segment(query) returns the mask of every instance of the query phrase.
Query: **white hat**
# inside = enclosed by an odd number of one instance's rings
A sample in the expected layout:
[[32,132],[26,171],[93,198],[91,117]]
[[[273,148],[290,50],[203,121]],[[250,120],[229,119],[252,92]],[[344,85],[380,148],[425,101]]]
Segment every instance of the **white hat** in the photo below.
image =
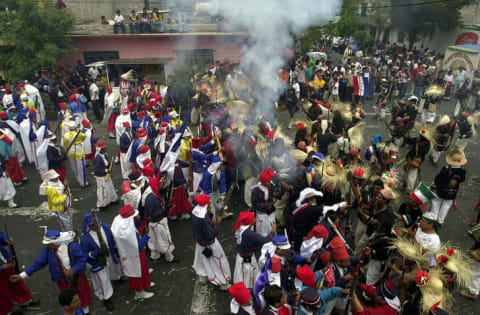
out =
[[408,98],[409,101],[414,100],[417,102],[418,101],[418,97],[417,97],[413,95]]
[[51,169],[52,170],[47,171],[44,175],[47,180],[52,180],[58,178],[60,176],[55,170]]
[[323,197],[323,193],[312,188],[309,187],[304,189],[300,192],[300,195],[296,202],[296,206],[297,208],[300,207],[304,200],[307,199],[311,198],[316,196]]
[[50,244],[54,244],[58,245],[70,243],[74,239],[75,235],[76,234],[72,231],[66,232],[61,232],[54,230],[50,230],[52,231],[46,231],[46,232],[43,239],[42,244],[46,245]]

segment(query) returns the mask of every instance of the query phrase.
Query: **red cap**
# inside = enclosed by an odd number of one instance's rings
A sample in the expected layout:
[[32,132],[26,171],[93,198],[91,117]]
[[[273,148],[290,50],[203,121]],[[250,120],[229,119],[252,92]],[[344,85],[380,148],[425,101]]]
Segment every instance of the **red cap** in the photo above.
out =
[[90,128],[91,126],[90,122],[86,119],[83,119],[82,121],[82,125],[86,128]]
[[133,112],[135,108],[135,105],[132,103],[131,103],[127,105],[128,110],[131,112]]
[[252,212],[244,211],[246,212],[240,212],[239,216],[235,225],[233,232],[235,232],[239,229],[241,225],[244,225],[249,226],[253,224],[255,217],[254,213]]
[[103,142],[99,142],[97,145],[98,148],[105,148],[106,146],[107,145]]
[[345,245],[341,239],[338,236],[333,239],[332,240],[329,244],[333,249],[333,256],[334,260],[339,260],[337,261],[349,259],[350,257],[345,246]]
[[112,93],[113,89],[112,87],[108,87],[107,90],[108,93]]
[[364,176],[365,172],[365,170],[361,168],[355,168],[353,174],[353,176],[357,177],[361,177]]
[[296,269],[296,277],[299,279],[307,286],[314,289],[317,289],[317,285],[315,281],[315,274],[312,270],[308,265],[304,266]]
[[79,94],[79,90],[76,88],[74,89],[73,90],[73,94]]
[[168,123],[164,121],[164,123],[163,121],[160,125],[161,128],[168,128]]
[[251,298],[251,294],[248,290],[243,282],[237,282],[228,289],[229,293],[236,301],[239,305],[245,305]]
[[146,111],[150,111],[151,107],[150,104],[145,104],[142,108],[142,110]]
[[146,137],[147,135],[147,133],[145,129],[139,129],[136,135],[136,138]]
[[158,119],[162,117],[162,113],[159,111],[155,111],[154,116],[157,120]]
[[268,168],[267,170],[264,170],[260,175],[260,180],[261,184],[265,185],[271,182],[273,175],[272,177],[271,172]]
[[142,161],[142,162],[144,166],[148,166],[151,165],[149,166],[153,165],[153,161],[152,163],[151,159],[147,158]]
[[138,116],[142,119],[144,119],[146,117],[146,113],[143,111],[139,113]]
[[130,123],[126,121],[124,122],[123,123],[123,127],[128,128],[126,127],[130,127]]
[[6,112],[4,111],[0,111],[0,119],[4,120],[8,119],[8,116]]
[[28,112],[32,114],[35,114],[36,116],[37,112],[34,108],[30,108]]
[[296,128],[300,130],[303,130],[305,127],[303,123],[300,122],[296,124]]
[[268,138],[273,138],[275,136],[275,132],[273,131],[269,131],[266,136]]
[[120,209],[118,213],[124,218],[127,218],[135,214],[135,209],[130,205],[126,205],[121,208]]
[[325,238],[328,236],[328,232],[324,226],[320,224],[316,225],[315,225],[306,237],[305,240],[311,239],[312,237],[321,238]]
[[67,104],[63,102],[59,103],[59,108],[62,109],[66,108],[67,106]]
[[150,165],[145,165],[140,172],[142,174],[147,177],[151,177],[155,175],[155,171],[153,167]]
[[75,95],[70,95],[69,100],[71,101],[75,101],[76,99]]
[[142,145],[139,150],[141,154],[142,153],[147,153],[149,151],[149,147],[146,145]]
[[194,200],[198,205],[203,207],[204,206],[208,205],[210,202],[210,197],[206,194],[204,193],[198,196],[194,197]]
[[5,93],[8,94],[12,94],[12,90],[9,88],[7,88]]

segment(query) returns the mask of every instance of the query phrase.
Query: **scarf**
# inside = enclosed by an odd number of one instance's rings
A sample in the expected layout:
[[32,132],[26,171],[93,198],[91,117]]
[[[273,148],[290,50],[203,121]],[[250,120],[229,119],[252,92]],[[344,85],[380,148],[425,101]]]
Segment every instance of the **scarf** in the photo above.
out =
[[252,187],[252,192],[253,190],[253,189],[257,187],[258,188],[263,192],[265,197],[264,198],[266,202],[269,198],[269,191],[268,187],[264,186],[261,182],[258,182],[257,184]]
[[202,207],[202,206],[197,205],[193,208],[192,213],[193,215],[199,218],[205,218],[206,215],[208,210],[208,205]]
[[250,225],[241,225],[235,232],[236,243],[239,245],[241,244],[242,238],[243,233],[251,227]]

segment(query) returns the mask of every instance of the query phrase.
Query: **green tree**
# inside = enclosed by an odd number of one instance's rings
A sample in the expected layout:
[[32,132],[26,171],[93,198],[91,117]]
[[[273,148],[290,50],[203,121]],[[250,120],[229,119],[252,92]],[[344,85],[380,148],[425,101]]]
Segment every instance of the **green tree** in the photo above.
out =
[[0,50],[0,54],[1,66],[7,75],[8,79],[21,80],[26,78],[37,70],[55,66],[59,59],[72,51],[72,44],[69,34],[73,28],[74,18],[67,10],[56,10],[52,2],[48,2],[41,9],[36,0],[18,0],[16,3],[16,11],[1,12],[0,25],[0,40],[8,46]]
[[414,42],[423,37],[431,37],[437,31],[448,31],[462,24],[460,10],[464,6],[477,2],[477,0],[461,0],[423,5],[411,5],[419,2],[415,0],[396,0],[391,3],[395,6],[391,8],[392,25],[398,30],[407,34],[409,41],[411,47]]

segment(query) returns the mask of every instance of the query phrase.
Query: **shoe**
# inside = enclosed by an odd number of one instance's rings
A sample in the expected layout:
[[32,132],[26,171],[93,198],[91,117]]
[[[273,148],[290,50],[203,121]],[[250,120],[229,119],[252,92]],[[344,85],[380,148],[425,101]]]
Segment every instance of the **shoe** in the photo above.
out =
[[460,293],[461,296],[471,299],[476,300],[478,300],[478,295],[471,294],[468,290],[461,290]]
[[167,263],[179,263],[181,260],[176,257],[172,257],[174,258],[170,260],[170,261],[166,259],[165,259]]
[[22,185],[22,182],[18,183],[14,182],[13,183],[14,186],[18,186]]
[[153,268],[149,268],[148,272],[149,270],[149,274],[150,274],[155,270]]
[[154,282],[150,282],[150,286],[151,288],[155,287],[156,283]]
[[219,286],[220,290],[223,291],[227,291],[230,286],[231,286],[230,283],[226,283],[226,284]]
[[154,293],[150,292],[142,291],[135,291],[135,294],[134,299],[137,300],[141,300],[148,299],[154,296]]
[[207,284],[208,282],[208,277],[206,276],[199,276],[199,283],[202,284]]
[[40,299],[36,298],[32,298],[29,302],[22,304],[20,304],[20,307],[25,308],[33,306],[36,306],[40,304]]
[[102,301],[104,302],[103,303],[105,307],[107,310],[108,311],[113,311],[114,309],[114,305],[112,301],[112,298],[111,298],[107,300]]
[[187,220],[191,218],[191,215],[187,213],[186,214],[182,214],[182,219]]
[[224,212],[222,216],[223,219],[226,219],[234,215],[232,214],[234,213],[225,211]]
[[120,162],[119,157],[115,157],[114,162],[116,164],[118,164]]
[[28,177],[24,177],[21,181],[23,182],[27,182],[28,181]]
[[13,198],[11,199],[9,199],[8,202],[8,207],[11,208],[18,208],[19,206],[14,202]]

